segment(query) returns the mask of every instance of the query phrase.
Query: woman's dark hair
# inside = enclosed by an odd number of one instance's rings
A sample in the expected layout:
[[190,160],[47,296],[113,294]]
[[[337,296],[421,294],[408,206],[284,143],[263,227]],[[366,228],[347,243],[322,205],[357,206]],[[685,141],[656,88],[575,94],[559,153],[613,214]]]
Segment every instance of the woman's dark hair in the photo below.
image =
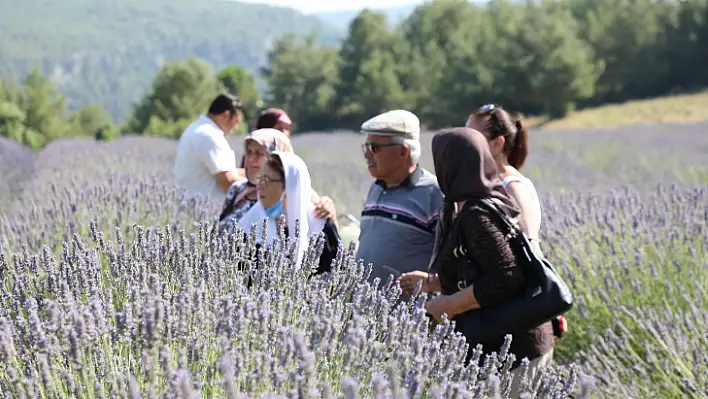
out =
[[270,154],[266,161],[266,165],[278,174],[278,177],[284,181],[285,178],[284,167],[280,158],[277,154]]
[[524,118],[522,114],[517,112],[508,112],[499,106],[493,105],[487,105],[473,112],[472,116],[489,116],[485,128],[490,134],[490,140],[499,137],[505,137],[505,142],[503,152],[507,157],[509,164],[517,169],[521,169],[528,155],[529,150],[528,139],[528,130],[524,122]]
[[282,122],[286,122],[290,121],[290,120],[287,114],[284,110],[277,108],[271,108],[262,112],[258,119],[256,123],[256,129],[269,128],[275,128],[278,123]]
[[256,125],[256,129],[269,128],[274,128],[278,122],[279,116],[272,113],[266,113],[261,115],[258,120]]
[[518,112],[513,112],[509,114],[513,123],[514,123],[516,129],[516,133],[513,139],[513,143],[507,155],[508,160],[511,165],[517,169],[520,169],[523,165],[529,153],[528,135],[528,130],[524,121],[524,118],[522,114]]

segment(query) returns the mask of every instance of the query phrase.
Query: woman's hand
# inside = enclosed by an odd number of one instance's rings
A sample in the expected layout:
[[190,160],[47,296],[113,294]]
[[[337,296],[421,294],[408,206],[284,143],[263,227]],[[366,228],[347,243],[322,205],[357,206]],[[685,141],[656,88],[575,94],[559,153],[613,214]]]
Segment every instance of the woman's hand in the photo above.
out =
[[413,295],[419,281],[423,280],[422,292],[426,293],[430,292],[430,288],[428,285],[426,280],[428,279],[429,275],[428,273],[420,271],[415,271],[411,272],[402,274],[399,278],[399,283],[401,287],[403,292],[407,295]]
[[446,295],[439,295],[427,301],[426,306],[426,312],[431,315],[434,320],[439,323],[442,318],[442,314],[446,314],[447,319],[450,320],[457,315],[457,306],[453,297]]
[[329,219],[336,221],[336,208],[332,199],[326,196],[321,196],[318,200],[314,201],[315,209],[315,215],[317,218],[326,220]]

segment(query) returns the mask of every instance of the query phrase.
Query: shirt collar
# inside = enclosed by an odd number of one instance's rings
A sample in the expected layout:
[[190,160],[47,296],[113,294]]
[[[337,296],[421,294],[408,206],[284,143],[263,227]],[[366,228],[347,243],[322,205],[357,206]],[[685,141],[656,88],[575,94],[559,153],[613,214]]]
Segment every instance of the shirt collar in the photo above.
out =
[[[398,186],[394,187],[395,188],[401,187],[406,188],[412,188],[418,183],[422,176],[423,172],[419,165],[416,165],[415,170],[406,177]],[[383,180],[378,179],[374,182],[385,189],[387,188]]]
[[223,133],[224,133],[222,129],[207,115],[206,114],[202,114],[200,118],[201,118],[203,122],[211,125],[216,129]]

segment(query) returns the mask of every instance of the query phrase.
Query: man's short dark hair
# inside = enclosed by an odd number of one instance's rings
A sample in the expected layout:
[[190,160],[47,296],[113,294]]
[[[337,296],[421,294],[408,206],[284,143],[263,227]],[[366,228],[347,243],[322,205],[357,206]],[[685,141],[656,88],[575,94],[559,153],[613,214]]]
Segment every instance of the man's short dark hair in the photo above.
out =
[[207,112],[211,115],[217,115],[222,113],[229,110],[232,114],[235,114],[237,110],[243,112],[244,108],[244,104],[239,97],[230,93],[221,93],[213,100]]

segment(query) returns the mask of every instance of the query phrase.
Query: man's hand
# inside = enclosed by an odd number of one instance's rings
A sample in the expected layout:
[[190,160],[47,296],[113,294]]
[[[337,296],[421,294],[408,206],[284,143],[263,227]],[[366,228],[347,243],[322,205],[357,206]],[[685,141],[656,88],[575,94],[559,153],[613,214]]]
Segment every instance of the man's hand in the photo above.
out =
[[234,174],[238,182],[247,181],[248,179],[246,172],[244,168],[237,168]]
[[227,171],[221,172],[216,174],[215,177],[217,185],[225,192],[227,192],[230,186],[234,183],[241,181],[238,177],[235,171]]
[[315,209],[315,216],[320,219],[331,219],[336,225],[336,208],[332,199],[326,196],[321,196],[318,200],[314,201]]
[[408,273],[402,274],[399,278],[399,283],[403,292],[407,295],[413,295],[419,281],[423,281],[422,288],[422,292],[426,293],[429,292],[426,282],[429,276],[428,273],[420,271],[414,271]]
[[434,320],[441,323],[442,315],[445,314],[448,320],[452,320],[457,314],[456,305],[454,300],[451,296],[445,295],[439,295],[427,301],[426,306],[426,312],[431,315]]

